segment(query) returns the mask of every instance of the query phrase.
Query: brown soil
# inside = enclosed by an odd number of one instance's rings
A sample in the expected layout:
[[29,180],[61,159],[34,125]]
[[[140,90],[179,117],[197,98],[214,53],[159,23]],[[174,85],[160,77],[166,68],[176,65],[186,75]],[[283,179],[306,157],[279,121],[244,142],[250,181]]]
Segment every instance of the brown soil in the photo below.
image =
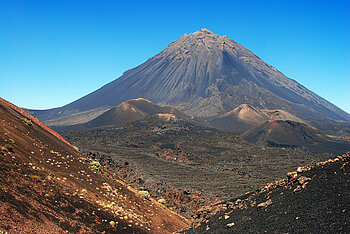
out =
[[190,223],[187,220],[168,209],[151,198],[147,199],[141,197],[138,191],[134,189],[104,168],[97,170],[90,165],[91,159],[83,157],[68,143],[61,140],[58,134],[48,129],[40,122],[12,104],[0,99],[0,144],[1,148],[0,159],[0,231],[7,231],[11,233],[99,233],[103,232],[110,233],[169,233],[180,230]]

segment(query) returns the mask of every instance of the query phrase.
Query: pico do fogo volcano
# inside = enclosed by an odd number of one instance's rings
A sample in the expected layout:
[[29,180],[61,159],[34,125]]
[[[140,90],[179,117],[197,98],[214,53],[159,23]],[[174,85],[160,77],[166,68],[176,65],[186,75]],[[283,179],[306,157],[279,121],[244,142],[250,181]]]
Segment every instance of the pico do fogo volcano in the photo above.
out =
[[[203,117],[208,117],[229,111],[242,104],[247,104],[262,109],[281,109],[290,113],[321,129],[326,129],[341,121],[350,121],[350,115],[326,100],[309,90],[294,80],[287,77],[246,48],[235,41],[226,36],[219,36],[205,29],[189,34],[185,34],[170,44],[162,51],[142,64],[127,71],[120,77],[91,93],[63,107],[42,111],[30,111],[41,120],[46,121],[60,117],[110,109],[124,101],[137,98],[145,98],[156,104],[171,105],[188,114]],[[86,122],[92,119],[86,119]]]

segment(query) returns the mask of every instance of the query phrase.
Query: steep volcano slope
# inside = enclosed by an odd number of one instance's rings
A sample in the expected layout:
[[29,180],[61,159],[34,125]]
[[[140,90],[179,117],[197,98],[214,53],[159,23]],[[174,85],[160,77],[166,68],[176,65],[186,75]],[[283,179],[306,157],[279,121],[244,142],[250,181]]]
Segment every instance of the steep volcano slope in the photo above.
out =
[[47,120],[76,113],[115,106],[126,100],[142,97],[154,102],[169,105],[173,105],[189,114],[199,116],[213,116],[221,112],[229,111],[241,104],[245,103],[263,109],[282,109],[305,120],[321,121],[327,118],[332,118],[340,120],[350,120],[350,115],[296,82],[288,78],[247,49],[241,45],[225,36],[219,36],[205,29],[200,31],[185,35],[170,44],[162,51],[139,66],[125,72],[122,76],[92,93],[80,99],[61,108],[46,111],[32,112],[36,116],[43,120]]
[[285,111],[281,110],[262,110],[258,108],[255,108],[251,106],[246,104],[242,104],[233,110],[213,118],[210,122],[214,127],[221,129],[227,129],[232,130],[238,132],[243,132],[248,130],[253,127],[257,126],[269,120],[291,120],[299,122],[305,122],[297,117]]
[[183,119],[191,120],[191,117],[177,110],[173,107],[169,106],[161,106],[155,105],[151,102],[143,98],[135,99],[126,101],[111,109],[94,119],[83,125],[90,128],[92,127],[113,126],[123,126],[127,123],[142,120],[152,115],[159,114],[172,114]]
[[347,141],[337,141],[330,138],[321,133],[318,129],[304,123],[292,121],[274,120],[276,121],[269,121],[249,130],[241,135],[245,139],[252,142],[267,146],[278,147],[305,148],[313,152],[331,152],[337,155],[342,154],[350,150],[350,143]]
[[104,169],[93,168],[90,161],[80,156],[78,152],[70,145],[62,140],[58,134],[52,131],[48,132],[40,122],[12,104],[0,98],[0,212],[0,232],[21,233],[62,233],[66,230],[70,233],[100,233],[104,231],[108,233],[169,233],[179,230],[189,223],[185,219],[166,209],[152,199],[147,200],[141,197],[138,192]]
[[186,233],[350,233],[350,205],[349,201],[350,197],[350,154],[349,153],[326,162],[318,163],[316,165],[298,168],[295,172],[288,173],[288,179],[281,180],[274,183],[269,183],[263,188],[259,190],[214,206],[203,209],[197,214],[197,222],[192,229],[183,232]]

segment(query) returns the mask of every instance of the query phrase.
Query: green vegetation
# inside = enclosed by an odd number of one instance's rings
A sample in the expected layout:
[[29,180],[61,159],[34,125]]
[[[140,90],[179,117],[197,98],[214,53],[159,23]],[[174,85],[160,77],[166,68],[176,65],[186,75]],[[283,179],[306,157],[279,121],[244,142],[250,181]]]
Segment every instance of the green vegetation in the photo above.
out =
[[24,118],[21,118],[22,122],[24,122],[26,125],[31,126],[32,126],[32,121],[28,119]]
[[140,196],[147,199],[150,198],[150,195],[148,191],[139,191]]
[[3,154],[8,152],[6,148],[2,146],[0,146],[0,152],[3,156]]
[[78,147],[73,145],[73,147],[76,151],[80,151]]
[[94,161],[90,162],[91,169],[92,168],[96,170],[99,171],[101,170],[101,164],[100,163],[96,161]]
[[15,152],[13,150],[13,146],[12,146],[8,144],[7,143],[4,147],[9,151],[7,152]]
[[7,153],[10,152],[15,152],[13,150],[13,146],[12,146],[8,144],[4,145],[6,146],[0,146],[0,150],[1,154]]
[[157,201],[161,204],[166,204],[166,200],[162,198]]

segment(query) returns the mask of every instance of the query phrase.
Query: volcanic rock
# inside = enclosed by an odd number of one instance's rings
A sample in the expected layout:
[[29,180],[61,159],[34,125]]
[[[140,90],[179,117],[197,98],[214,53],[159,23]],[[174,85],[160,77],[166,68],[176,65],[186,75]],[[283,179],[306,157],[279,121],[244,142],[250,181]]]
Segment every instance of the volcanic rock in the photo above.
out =
[[113,107],[127,100],[141,97],[149,100],[157,104],[172,105],[190,115],[201,116],[212,116],[229,111],[243,103],[250,105],[257,108],[270,110],[279,109],[286,111],[304,120],[311,121],[313,125],[326,128],[334,125],[334,120],[350,121],[350,115],[293,80],[285,76],[275,68],[266,63],[256,55],[238,43],[225,36],[219,36],[205,29],[187,35],[187,33],[170,44],[162,51],[142,64],[125,72],[122,76],[88,95],[63,107],[44,111],[30,111],[36,116],[45,121],[51,120],[51,125],[64,120],[65,116],[72,115],[72,119],[83,118],[78,113],[87,113],[92,116],[96,117],[96,113]]
[[[308,182],[307,188],[302,187],[299,180],[283,180],[273,183],[269,191],[264,188],[224,202],[207,209],[208,211],[213,210],[219,205],[226,205],[228,209],[222,209],[218,212],[208,213],[206,219],[199,218],[199,223],[195,222],[189,230],[185,230],[181,233],[204,233],[207,229],[214,233],[227,233],[227,222],[235,222],[235,225],[231,226],[230,233],[341,233],[348,233],[350,230],[350,217],[348,214],[350,207],[349,200],[350,158],[350,152],[330,160],[313,165],[308,166],[308,169],[303,171],[299,178],[304,184]],[[226,221],[219,218],[228,213],[230,217]],[[246,205],[241,206],[241,201],[238,205],[233,202],[239,199]],[[237,206],[244,207],[238,209]],[[256,209],[260,207],[265,209]]]
[[334,140],[323,134],[316,128],[304,123],[301,123],[293,121],[273,120],[275,121],[268,121],[262,124],[247,131],[241,135],[243,138],[251,142],[257,143],[261,145],[273,147],[298,148],[305,149],[314,152],[328,152],[332,153],[336,155],[342,154],[348,151],[350,147],[350,143],[348,141]]
[[290,120],[299,122],[304,123],[303,120],[285,111],[281,110],[263,110],[254,107],[247,104],[242,104],[233,110],[213,118],[210,122],[214,127],[221,129],[227,129],[232,130],[238,132],[244,132],[269,120]]
[[[89,233],[170,233],[180,230],[190,223],[186,219],[176,214],[158,203],[153,199],[146,200],[141,197],[138,192],[106,169],[96,168],[96,162],[85,158],[57,133],[49,129],[38,120],[16,106],[0,98],[0,210],[0,233]],[[29,120],[32,124],[26,124]]]
[[166,120],[174,120],[178,117],[190,120],[191,117],[177,110],[171,106],[159,106],[154,104],[150,101],[146,99],[138,98],[139,99],[134,99],[123,102],[117,106],[111,109],[94,119],[83,125],[90,128],[92,127],[113,126],[123,126],[128,123],[137,121],[145,119],[150,116],[155,115],[159,118]]

